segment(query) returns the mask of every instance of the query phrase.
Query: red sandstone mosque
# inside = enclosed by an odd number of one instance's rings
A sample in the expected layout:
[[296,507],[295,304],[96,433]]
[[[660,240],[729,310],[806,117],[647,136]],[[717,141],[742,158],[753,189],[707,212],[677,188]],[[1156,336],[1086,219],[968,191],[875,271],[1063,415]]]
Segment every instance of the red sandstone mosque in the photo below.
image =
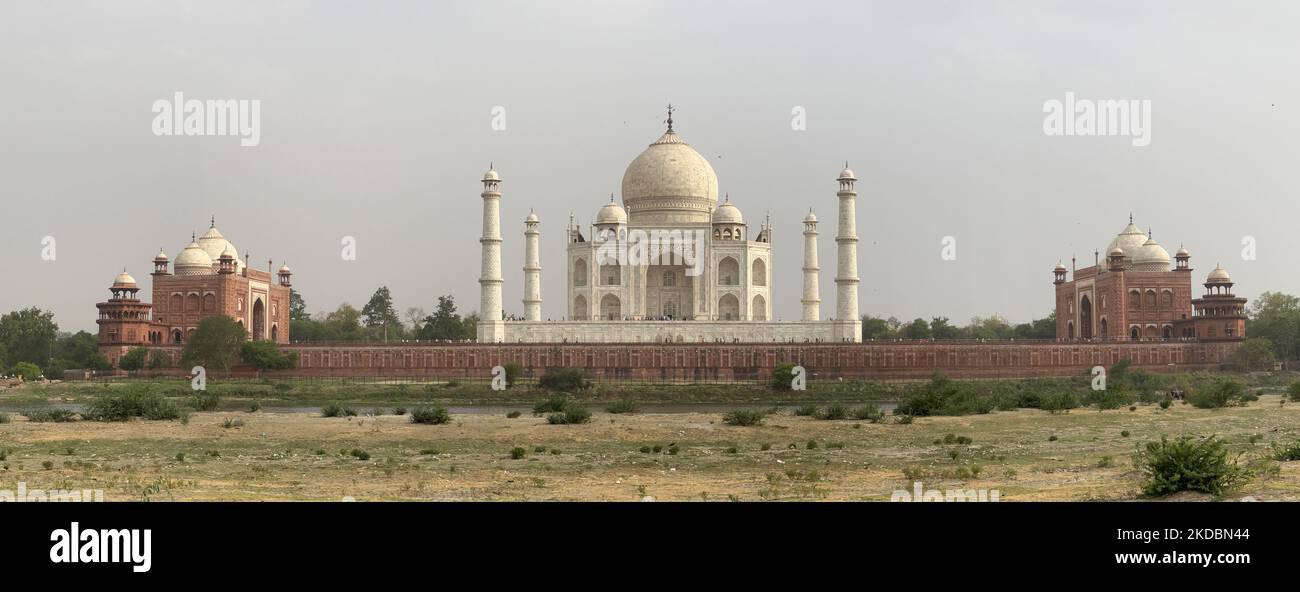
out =
[[1104,265],[1099,260],[1095,266],[1074,270],[1067,282],[1067,268],[1061,263],[1055,269],[1057,339],[1062,340],[1164,340],[1239,341],[1245,338],[1245,299],[1232,294],[1233,281],[1226,270],[1216,266],[1203,283],[1206,293],[1200,298],[1193,298],[1190,252],[1181,247],[1173,257],[1173,267],[1168,253],[1148,232],[1144,233],[1134,224],[1130,215],[1130,222],[1109,244]]
[[203,318],[225,314],[246,328],[251,340],[267,340],[282,344],[289,343],[289,307],[291,270],[284,265],[273,275],[269,260],[267,270],[254,269],[249,265],[247,253],[241,261],[235,246],[220,233],[213,220],[207,232],[187,245],[176,258],[173,271],[168,269],[171,262],[165,252],[160,251],[153,261],[152,286],[153,304],[142,302],[137,295],[140,289],[135,279],[125,271],[118,275],[109,289],[112,295],[108,301],[98,303],[99,352],[115,365],[124,353],[136,346],[180,346]]

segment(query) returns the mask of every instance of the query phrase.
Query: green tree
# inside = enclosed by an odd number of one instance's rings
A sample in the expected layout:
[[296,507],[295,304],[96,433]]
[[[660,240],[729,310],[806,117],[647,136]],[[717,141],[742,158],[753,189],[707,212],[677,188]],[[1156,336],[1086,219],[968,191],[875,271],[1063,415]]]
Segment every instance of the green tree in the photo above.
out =
[[36,364],[24,361],[16,364],[9,370],[8,374],[22,377],[26,381],[36,380],[42,376],[42,371]]
[[950,323],[948,317],[933,317],[930,322],[930,332],[932,337],[936,339],[955,339],[958,335],[958,329]]
[[129,373],[138,371],[144,368],[149,352],[146,347],[134,347],[121,357],[118,364],[121,369]]
[[7,363],[29,362],[39,367],[48,364],[54,349],[58,328],[53,319],[53,314],[34,307],[7,313],[0,320],[0,343],[5,354]]
[[420,339],[431,340],[462,340],[470,338],[474,335],[468,331],[465,322],[457,312],[453,297],[448,295],[438,297],[438,303],[434,313],[426,318],[420,334]]
[[225,315],[216,315],[202,320],[186,342],[182,355],[182,364],[188,367],[196,365],[202,366],[209,370],[228,370],[238,359],[242,345],[246,342],[248,335],[243,326]]
[[887,320],[869,315],[862,315],[862,335],[864,340],[883,340],[892,339],[897,336],[895,328],[891,326]]
[[112,370],[113,366],[106,357],[99,353],[95,353],[87,360],[84,368],[97,372],[107,372]]
[[58,336],[54,350],[54,358],[67,361],[67,368],[86,368],[91,357],[98,353],[98,341],[96,336],[85,331],[80,331],[74,334],[62,333]]
[[246,342],[241,346],[240,355],[243,362],[253,366],[260,372],[266,370],[278,370],[294,368],[297,364],[298,356],[296,352],[285,353],[281,352],[275,343],[267,341]]
[[926,339],[930,337],[930,326],[923,318],[917,318],[902,329],[902,337],[909,339]]
[[1276,355],[1284,360],[1293,360],[1300,356],[1300,298],[1287,294],[1275,292],[1265,292],[1253,300],[1249,308],[1246,329],[1247,336],[1267,338],[1272,344]]
[[307,311],[305,301],[297,290],[291,290],[289,304],[289,317],[291,321],[298,320],[311,320],[310,314]]
[[361,313],[348,303],[343,303],[333,312],[326,314],[324,321],[324,331],[330,340],[355,341],[365,339],[367,334],[362,330],[361,319]]
[[1269,339],[1262,337],[1252,337],[1245,340],[1233,353],[1229,362],[1229,366],[1239,371],[1256,371],[1271,370],[1276,360],[1273,344]]
[[361,313],[363,324],[368,327],[387,326],[400,326],[400,320],[394,307],[390,291],[385,285],[376,290],[366,305],[362,308]]
[[170,367],[171,363],[171,356],[165,352],[161,351],[154,351],[150,357],[148,364],[148,369],[155,370]]

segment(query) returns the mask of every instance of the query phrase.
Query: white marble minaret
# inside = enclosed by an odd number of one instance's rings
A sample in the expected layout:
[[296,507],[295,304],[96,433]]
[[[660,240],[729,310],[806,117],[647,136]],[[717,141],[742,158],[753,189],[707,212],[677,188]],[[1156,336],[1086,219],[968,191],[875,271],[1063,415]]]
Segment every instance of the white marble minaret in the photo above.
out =
[[540,242],[539,219],[535,213],[530,213],[525,222],[525,247],[524,280],[524,294],[523,298],[525,321],[541,321],[541,303],[540,276],[541,272],[540,259]]
[[503,320],[501,257],[500,208],[501,193],[499,189],[500,177],[492,166],[482,180],[484,189],[481,195],[483,201],[482,234],[480,239],[482,254],[480,283],[481,287],[480,317],[477,340],[481,343],[497,343],[505,340],[505,324]]
[[859,282],[857,260],[856,205],[855,175],[846,163],[837,180],[839,184],[839,209],[838,230],[836,241],[838,246],[837,261],[837,310],[836,314],[837,336],[842,341],[861,341],[861,320],[859,315],[858,298]]
[[819,275],[819,262],[817,244],[817,219],[811,210],[804,220],[804,258],[802,270],[803,274],[803,296],[801,301],[803,306],[802,321],[818,321],[820,316]]

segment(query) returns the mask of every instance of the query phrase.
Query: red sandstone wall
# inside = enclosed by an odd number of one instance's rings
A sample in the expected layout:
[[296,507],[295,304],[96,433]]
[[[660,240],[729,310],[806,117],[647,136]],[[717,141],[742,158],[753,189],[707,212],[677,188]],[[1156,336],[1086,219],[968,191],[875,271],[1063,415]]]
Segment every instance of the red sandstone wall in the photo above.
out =
[[[1239,343],[1159,342],[1082,343],[1078,342],[973,342],[951,343],[907,342],[871,342],[858,344],[499,344],[296,344],[283,347],[300,355],[299,368],[290,371],[268,372],[267,376],[350,377],[413,377],[489,379],[491,367],[515,361],[525,368],[525,376],[538,376],[547,367],[566,366],[583,368],[596,380],[756,380],[766,378],[778,363],[796,363],[807,367],[813,379],[861,378],[874,379],[928,378],[936,372],[957,378],[1004,378],[1082,375],[1095,365],[1110,366],[1127,356],[1135,367],[1151,371],[1213,369],[1225,361]],[[179,348],[167,346],[162,348],[179,358]],[[252,369],[236,369],[234,375],[252,375]]]

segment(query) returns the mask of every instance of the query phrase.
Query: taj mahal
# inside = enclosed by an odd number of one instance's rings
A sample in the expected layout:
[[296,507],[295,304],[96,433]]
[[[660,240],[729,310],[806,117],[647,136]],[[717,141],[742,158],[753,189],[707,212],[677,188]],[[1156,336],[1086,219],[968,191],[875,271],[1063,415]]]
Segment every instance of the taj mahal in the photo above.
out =
[[612,194],[586,231],[571,216],[566,231],[566,315],[560,321],[541,320],[540,219],[531,213],[524,222],[523,319],[507,319],[503,316],[500,213],[502,176],[492,166],[483,177],[479,343],[715,342],[861,342],[858,291],[855,173],[846,166],[838,176],[836,306],[833,318],[822,319],[819,281],[818,220],[811,210],[803,220],[802,313],[799,321],[774,321],[773,225],[768,218],[752,233],[739,208],[726,195],[719,204],[719,182],[711,164],[674,131],[670,105],[665,132],[629,163],[621,182],[622,204]]

